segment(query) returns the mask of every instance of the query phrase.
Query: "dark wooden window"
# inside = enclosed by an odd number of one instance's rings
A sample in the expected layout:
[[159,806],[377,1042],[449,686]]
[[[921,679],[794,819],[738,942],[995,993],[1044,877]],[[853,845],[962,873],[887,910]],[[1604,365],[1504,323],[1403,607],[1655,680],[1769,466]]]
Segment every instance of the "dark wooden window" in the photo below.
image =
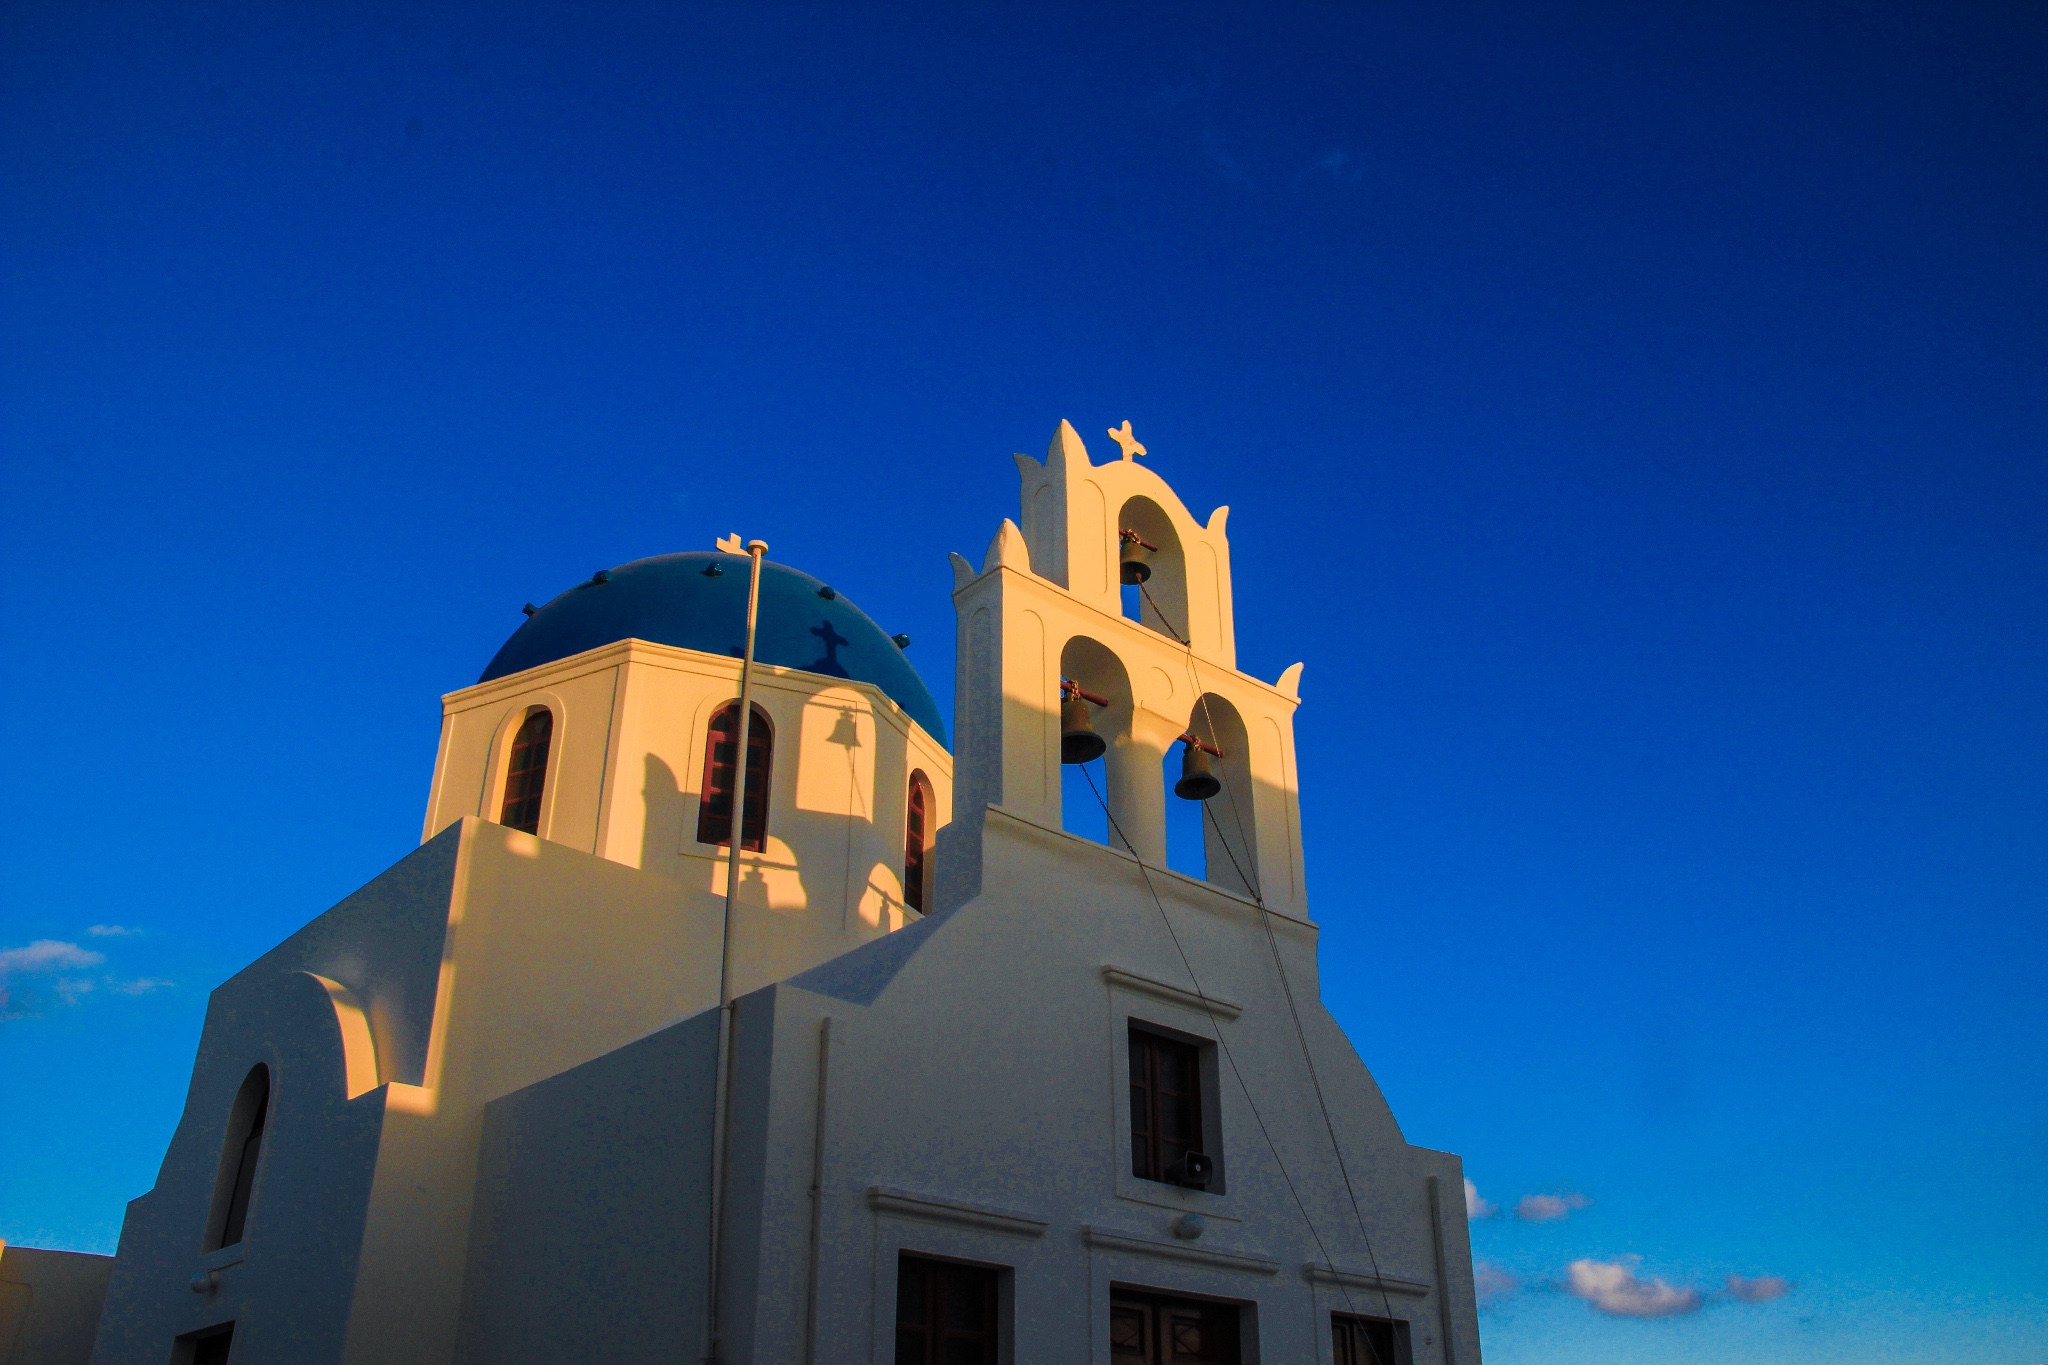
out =
[[209,1239],[209,1250],[235,1245],[243,1240],[267,1119],[270,1084],[268,1068],[259,1064],[247,1075],[231,1111],[215,1197],[217,1235]]
[[1143,1179],[1176,1182],[1181,1158],[1188,1152],[1203,1152],[1200,1049],[1133,1026],[1129,1032],[1130,1096],[1133,1175]]
[[[738,741],[739,706],[735,701],[720,709],[712,719],[708,732],[697,838],[700,843],[723,845],[730,839]],[[748,731],[745,806],[741,847],[747,851],[764,851],[773,740],[772,730],[765,712],[753,706]]]
[[229,1324],[223,1327],[181,1338],[173,1355],[175,1365],[228,1365],[232,1351],[233,1325]]
[[1112,1295],[1110,1322],[1111,1361],[1118,1365],[1239,1365],[1241,1358],[1239,1309],[1233,1305],[1177,1299],[1119,1291]]
[[991,1269],[930,1260],[903,1253],[899,1258],[895,1365],[994,1365],[997,1360],[997,1272]]
[[552,712],[539,708],[528,715],[517,732],[510,752],[504,798],[499,824],[531,834],[537,833],[545,784],[552,730]]
[[1346,1314],[1332,1314],[1334,1365],[1407,1365],[1407,1324],[1389,1319]]
[[910,780],[907,807],[903,889],[905,904],[921,913],[926,909],[927,842],[931,799],[928,782],[921,772],[913,772]]

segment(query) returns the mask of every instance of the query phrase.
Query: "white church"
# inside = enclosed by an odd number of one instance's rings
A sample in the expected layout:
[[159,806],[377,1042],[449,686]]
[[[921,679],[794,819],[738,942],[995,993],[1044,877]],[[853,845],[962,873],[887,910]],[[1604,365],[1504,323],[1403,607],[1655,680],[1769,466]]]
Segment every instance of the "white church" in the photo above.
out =
[[[533,608],[474,685],[447,695],[420,847],[213,992],[185,1108],[154,1187],[130,1203],[95,1332],[16,1364],[491,1365],[569,1361],[777,1365],[1139,1365],[1480,1365],[1460,1161],[1406,1142],[1375,1082],[1320,1000],[1316,928],[1306,900],[1293,724],[1301,665],[1269,683],[1237,670],[1226,508],[1200,522],[1147,464],[1126,423],[1101,464],[1063,421],[1043,462],[1021,455],[1021,521],[1004,520],[978,567],[955,554],[956,736],[894,638],[828,583],[738,546],[626,563]],[[1174,800],[1200,803],[1208,871],[1200,880],[1166,867],[1166,811]],[[1107,844],[1063,831],[1062,764],[1081,764],[1106,810]]]

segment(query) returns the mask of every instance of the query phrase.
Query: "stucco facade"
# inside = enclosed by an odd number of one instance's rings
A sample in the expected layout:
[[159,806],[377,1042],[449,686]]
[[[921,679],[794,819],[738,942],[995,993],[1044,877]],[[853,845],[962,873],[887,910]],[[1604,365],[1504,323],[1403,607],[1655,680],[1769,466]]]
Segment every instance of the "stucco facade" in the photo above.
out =
[[0,1241],[0,1365],[62,1365],[85,1360],[91,1352],[113,1261],[101,1255],[5,1245]]
[[[1129,458],[1098,465],[1064,422],[1043,462],[1020,456],[1022,523],[1004,521],[979,568],[955,555],[957,761],[888,686],[773,663],[756,671],[754,695],[774,733],[764,847],[744,853],[733,938],[732,1068],[717,1283],[721,1361],[896,1361],[912,1273],[934,1265],[988,1291],[992,1319],[959,1340],[1004,1362],[1121,1361],[1130,1302],[1209,1304],[1203,1360],[1333,1360],[1332,1314],[1369,1319],[1412,1362],[1477,1365],[1478,1339],[1457,1158],[1407,1144],[1371,1077],[1319,1000],[1315,926],[1308,913],[1293,744],[1300,666],[1270,684],[1237,671],[1224,509],[1198,522],[1158,476]],[[420,848],[214,992],[183,1119],[154,1189],[130,1205],[94,1361],[383,1362],[700,1359],[705,1352],[724,850],[698,839],[711,717],[735,696],[739,664],[728,653],[626,637],[449,693]],[[1204,880],[1166,870],[1163,761],[1183,733],[1218,749]],[[1062,680],[1096,697],[1111,845],[1061,832]],[[1140,1042],[1195,1067],[1170,1101],[1200,1115],[1171,1172],[1137,1154],[1159,1099]],[[503,826],[514,734],[541,708],[554,728],[532,833]],[[907,792],[926,783],[929,892],[905,896]],[[1127,531],[1146,544],[1152,575],[1136,620],[1125,615],[1116,562]]]

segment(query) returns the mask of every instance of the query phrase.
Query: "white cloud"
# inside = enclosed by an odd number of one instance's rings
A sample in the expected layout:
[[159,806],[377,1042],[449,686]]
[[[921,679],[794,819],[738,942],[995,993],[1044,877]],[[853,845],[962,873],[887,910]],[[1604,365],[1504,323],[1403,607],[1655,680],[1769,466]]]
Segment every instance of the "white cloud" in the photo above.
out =
[[1468,1178],[1463,1181],[1468,1219],[1488,1218],[1497,1212],[1497,1206],[1485,1200],[1480,1194],[1474,1182]]
[[[38,1014],[52,998],[74,1007],[102,986],[120,995],[139,996],[174,985],[170,980],[146,977],[123,979],[109,975],[96,977],[78,974],[106,963],[106,955],[71,942],[45,939],[17,947],[0,949],[0,1022]],[[142,932],[114,926],[94,926],[89,932],[108,937]],[[32,983],[23,978],[52,978]]]
[[1590,1206],[1593,1201],[1582,1193],[1570,1192],[1559,1195],[1528,1195],[1518,1201],[1514,1215],[1523,1221],[1542,1222],[1562,1220],[1573,1212]]
[[52,990],[68,1005],[75,1005],[95,988],[95,983],[89,979],[68,977],[59,977],[53,984]]
[[87,932],[92,937],[127,937],[138,936],[144,933],[143,929],[137,927],[107,924],[97,924],[88,927]]
[[11,975],[93,967],[105,962],[104,954],[82,948],[75,943],[44,939],[16,948],[0,949],[0,975]]
[[1521,1283],[1511,1272],[1492,1262],[1481,1261],[1474,1264],[1474,1284],[1478,1303],[1482,1308],[1495,1303],[1511,1295],[1519,1289]]
[[1687,1314],[1698,1310],[1705,1300],[1696,1289],[1671,1285],[1662,1279],[1639,1277],[1634,1270],[1635,1257],[1626,1257],[1612,1263],[1585,1259],[1573,1261],[1568,1268],[1567,1292],[1588,1302],[1596,1310],[1616,1317],[1655,1318]]
[[1752,1304],[1766,1302],[1784,1295],[1792,1287],[1790,1282],[1781,1277],[1768,1275],[1745,1279],[1741,1276],[1731,1274],[1727,1279],[1726,1288],[1729,1295],[1739,1301]]

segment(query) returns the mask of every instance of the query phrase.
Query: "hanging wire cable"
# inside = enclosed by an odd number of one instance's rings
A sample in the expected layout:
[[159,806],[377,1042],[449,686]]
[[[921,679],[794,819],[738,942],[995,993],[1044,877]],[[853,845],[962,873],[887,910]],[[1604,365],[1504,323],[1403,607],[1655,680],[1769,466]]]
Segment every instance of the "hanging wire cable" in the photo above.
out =
[[[1271,913],[1255,875],[1247,876],[1207,803],[1203,803],[1204,813],[1239,878],[1248,889],[1260,913],[1260,919],[1319,1108],[1374,1279],[1380,1290],[1386,1316],[1392,1320],[1391,1302],[1361,1210],[1298,1007],[1271,922]],[[1143,582],[1138,589],[1171,639],[1183,646],[1191,684],[1209,729],[1211,743],[1218,737],[1206,690],[1202,688],[1191,640],[1178,632]],[[1252,846],[1230,782],[1222,783],[1241,845],[1249,852]],[[1325,1254],[1326,1261],[1335,1273],[1335,1262]],[[1447,1292],[1442,1284],[1437,1285],[1439,1296]]]
[[[1134,856],[1142,880],[1198,997],[1218,1048],[1230,1070],[1303,1221],[1326,1265],[1336,1270],[1335,1263],[1283,1159],[1253,1095],[1220,1028],[1211,999],[1206,993],[1143,860]],[[1117,839],[1127,850],[1131,846],[1095,784],[1086,764],[1078,767]],[[1348,1311],[1356,1315],[1357,1308],[1343,1279],[1332,1275]],[[1392,1311],[1383,1282],[1380,1287],[1387,1317],[1392,1321]],[[1379,1279],[1375,1261],[1374,1278]]]
[[[1289,978],[1283,963],[1269,913],[1261,903],[1261,921],[1272,957],[1283,991],[1326,1129],[1335,1153],[1345,1189],[1361,1234],[1373,1275],[1379,1286],[1387,1316],[1392,1317],[1391,1304],[1362,1215],[1315,1064]],[[1214,815],[1204,802],[1205,814],[1213,825]],[[1218,825],[1219,843],[1222,829]]]

